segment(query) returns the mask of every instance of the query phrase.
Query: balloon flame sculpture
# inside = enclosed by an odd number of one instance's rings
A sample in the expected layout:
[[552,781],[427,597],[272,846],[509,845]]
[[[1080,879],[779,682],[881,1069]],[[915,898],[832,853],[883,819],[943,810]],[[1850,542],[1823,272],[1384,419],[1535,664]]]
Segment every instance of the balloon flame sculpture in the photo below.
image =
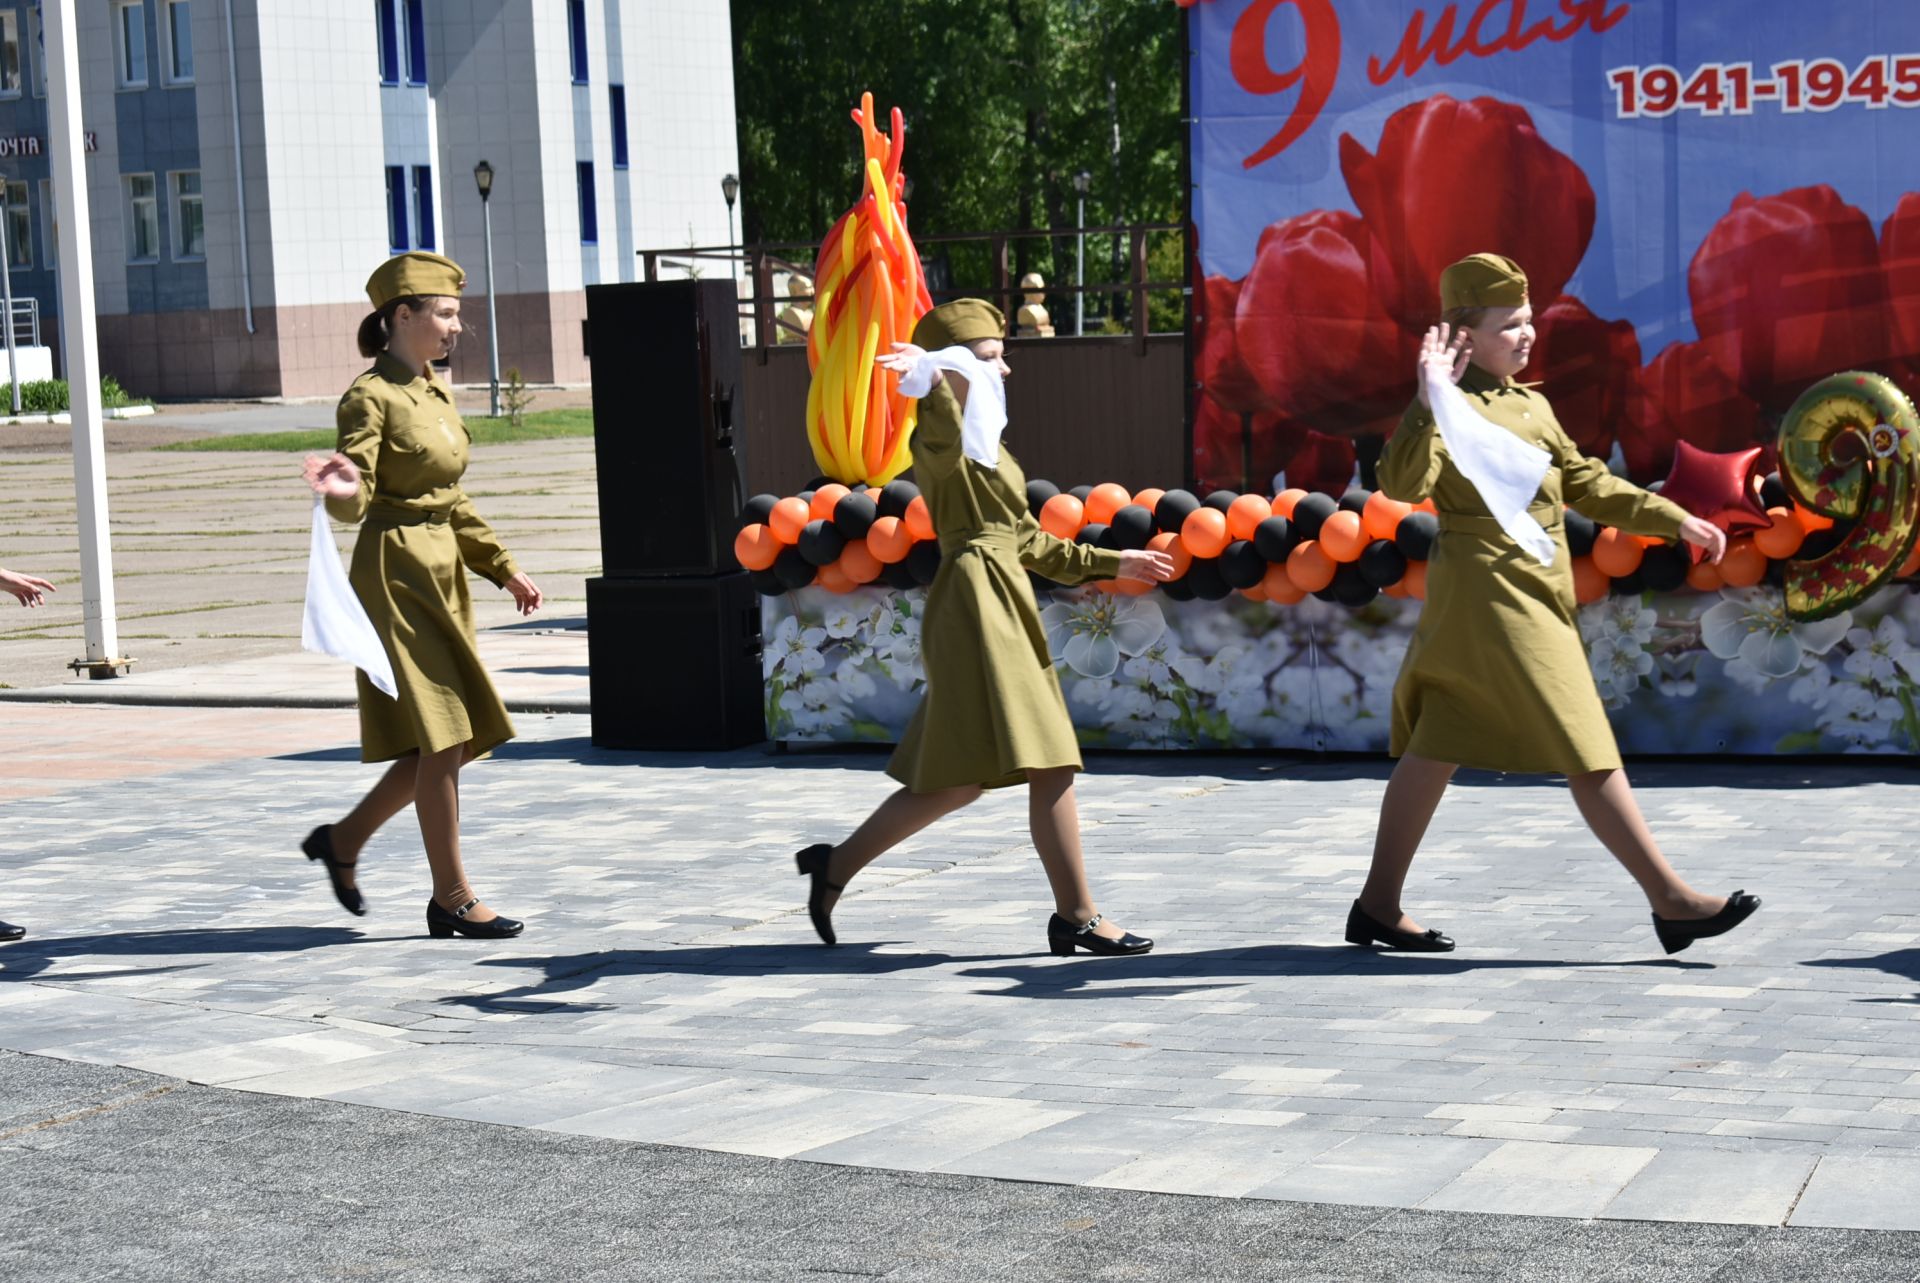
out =
[[890,352],[894,341],[907,341],[918,318],[932,308],[919,258],[907,228],[901,167],[905,133],[901,110],[891,110],[891,136],[875,129],[872,94],[866,93],[852,116],[864,137],[864,193],[825,237],[815,266],[816,318],[807,338],[811,379],[807,408],[807,432],[814,457],[822,473],[845,484],[884,485],[910,466],[909,442],[916,419],[916,402],[898,394],[896,381],[875,366],[875,355]]

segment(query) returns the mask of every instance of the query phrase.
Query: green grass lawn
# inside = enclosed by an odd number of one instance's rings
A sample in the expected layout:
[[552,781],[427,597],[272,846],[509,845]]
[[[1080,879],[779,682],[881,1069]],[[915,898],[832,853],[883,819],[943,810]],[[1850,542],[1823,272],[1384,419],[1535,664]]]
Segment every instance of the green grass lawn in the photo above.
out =
[[[572,408],[528,413],[517,428],[508,420],[475,415],[464,420],[475,445],[480,445],[571,437],[592,437],[593,421],[591,408]],[[275,451],[300,452],[332,450],[336,437],[331,430],[303,430],[297,431],[211,436],[159,446],[159,450],[196,452],[213,451]]]

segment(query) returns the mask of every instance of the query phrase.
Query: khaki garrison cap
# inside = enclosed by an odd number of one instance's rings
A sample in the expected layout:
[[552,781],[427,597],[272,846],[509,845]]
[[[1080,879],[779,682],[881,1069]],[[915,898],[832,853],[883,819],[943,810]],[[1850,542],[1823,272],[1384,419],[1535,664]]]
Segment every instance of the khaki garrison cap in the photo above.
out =
[[1527,302],[1527,278],[1518,264],[1508,257],[1480,252],[1446,267],[1440,278],[1441,310],[1450,311],[1457,308],[1518,307]]
[[433,253],[409,252],[389,258],[367,280],[366,291],[376,312],[397,299],[419,296],[459,296],[466,282],[464,270],[453,260]]
[[934,351],[954,345],[1004,337],[1006,326],[1005,316],[1000,310],[984,300],[973,298],[963,298],[940,305],[921,317],[913,330],[912,341],[923,349]]

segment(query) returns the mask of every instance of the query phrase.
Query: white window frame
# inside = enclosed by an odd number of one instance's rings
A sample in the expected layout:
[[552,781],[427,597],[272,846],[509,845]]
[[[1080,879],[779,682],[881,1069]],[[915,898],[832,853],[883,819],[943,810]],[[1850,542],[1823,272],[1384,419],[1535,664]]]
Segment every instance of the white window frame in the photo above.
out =
[[184,16],[187,54],[190,64],[194,58],[191,0],[159,0],[157,31],[163,47],[161,51],[162,81],[166,86],[187,86],[195,84],[195,73],[191,68],[183,74],[176,65],[174,34],[176,14]]
[[[205,224],[204,191],[200,169],[168,171],[168,187],[171,205],[173,226],[171,247],[173,260],[177,262],[205,262]],[[198,206],[200,211],[199,220],[201,247],[198,252],[188,251],[182,242],[188,225],[183,213],[188,200]],[[181,179],[191,175],[199,189],[189,194],[181,191]]]
[[[146,0],[115,0],[113,11],[113,40],[115,59],[116,88],[121,91],[137,91],[148,88],[152,76],[151,51],[148,46],[146,22]],[[127,38],[130,16],[138,28],[140,44],[140,59],[139,78],[135,79],[131,61],[133,52]]]
[[0,81],[0,98],[9,99],[22,97],[28,73],[25,48],[21,43],[17,11],[10,9],[0,10],[0,45],[12,46],[15,56],[15,82],[10,88]]
[[[126,248],[128,264],[156,264],[161,258],[161,229],[160,224],[158,186],[153,172],[123,174],[123,206],[127,219]],[[141,224],[143,203],[151,209],[152,253],[143,255],[138,252],[137,227]],[[136,197],[133,185],[143,178],[149,186],[149,193],[143,197]]]
[[39,180],[42,220],[42,268],[49,270],[58,270],[58,207],[52,179],[44,178]]
[[[22,179],[6,179],[5,216],[8,224],[0,238],[0,252],[4,252],[8,266],[16,270],[32,269],[34,265],[32,227],[31,190],[29,183]],[[17,220],[21,223],[19,248],[24,251],[24,259],[16,258],[11,251],[13,236],[13,225]],[[14,198],[17,190],[20,198],[17,202]]]

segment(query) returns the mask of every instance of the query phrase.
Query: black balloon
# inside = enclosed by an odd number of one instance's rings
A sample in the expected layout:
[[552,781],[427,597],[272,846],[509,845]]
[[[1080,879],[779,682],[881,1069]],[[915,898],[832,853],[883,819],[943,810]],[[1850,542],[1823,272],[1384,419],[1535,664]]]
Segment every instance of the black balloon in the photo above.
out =
[[1140,550],[1146,547],[1154,534],[1154,515],[1149,509],[1137,504],[1130,504],[1117,511],[1110,524],[1110,536],[1115,546],[1123,550]]
[[1373,492],[1355,484],[1343,493],[1338,502],[1337,509],[1359,513],[1363,511]]
[[1329,495],[1316,492],[1307,495],[1299,500],[1295,507],[1291,520],[1299,540],[1317,540],[1325,520],[1339,510],[1335,500]]
[[877,504],[862,491],[854,491],[843,497],[835,507],[833,517],[833,525],[848,542],[864,539],[878,515]]
[[831,523],[817,519],[808,522],[801,530],[796,546],[804,558],[813,566],[824,566],[836,561],[845,547],[847,540]]
[[763,596],[776,596],[788,590],[773,567],[763,569],[749,572],[750,581],[754,589]]
[[1628,575],[1610,580],[1609,591],[1616,596],[1637,596],[1647,589],[1643,569],[1637,569]]
[[1689,554],[1681,549],[1663,544],[1647,548],[1644,552],[1639,572],[1647,589],[1658,592],[1670,592],[1685,582],[1690,562]]
[[1767,508],[1782,507],[1789,507],[1791,502],[1787,488],[1778,473],[1768,473],[1762,481],[1760,495],[1762,505]]
[[903,564],[907,565],[917,583],[924,586],[932,583],[941,563],[941,552],[937,541],[929,540],[915,542]]
[[905,590],[918,586],[918,581],[906,559],[899,562],[883,565],[880,576],[880,581],[897,590]]
[[1090,484],[1083,484],[1074,487],[1067,492],[1084,505],[1094,487]]
[[739,523],[742,528],[749,525],[767,523],[779,497],[771,494],[760,494],[748,499],[743,506]]
[[1786,562],[1782,560],[1769,560],[1762,580],[1769,585],[1778,588],[1784,588],[1784,577]]
[[1837,525],[1809,533],[1803,541],[1793,559],[1807,561],[1818,560],[1834,550],[1844,539],[1847,532]]
[[1192,587],[1184,577],[1160,584],[1160,590],[1170,599],[1183,602],[1194,600],[1196,595]]
[[1114,529],[1111,525],[1104,526],[1095,544],[1100,548],[1112,551],[1121,551],[1125,550],[1119,541]]
[[1598,526],[1592,519],[1572,509],[1567,509],[1564,518],[1564,528],[1570,554],[1575,557],[1585,556],[1591,553],[1598,531]]
[[1333,583],[1329,586],[1335,601],[1344,606],[1355,608],[1367,605],[1379,595],[1379,588],[1368,581],[1356,562],[1338,565]]
[[1091,546],[1099,546],[1101,538],[1107,533],[1108,529],[1107,525],[1100,523],[1090,523],[1083,526],[1074,539],[1074,543]]
[[817,475],[805,484],[808,491],[814,491],[831,484],[836,484],[832,479],[823,475]]
[[797,590],[812,584],[817,572],[815,566],[806,560],[797,547],[786,547],[779,552],[771,568],[772,572],[786,589]]
[[1365,581],[1377,588],[1384,588],[1397,583],[1405,574],[1410,559],[1391,540],[1375,540],[1368,544],[1354,564]]
[[879,515],[903,518],[909,505],[920,493],[918,488],[914,483],[904,480],[895,480],[882,488],[878,504]]
[[810,504],[816,492],[812,487],[798,492],[797,497],[803,502]]
[[1314,591],[1310,595],[1317,599],[1325,602],[1338,604],[1339,599],[1335,587],[1331,584],[1325,588]]
[[1299,541],[1292,524],[1287,517],[1276,515],[1263,520],[1256,528],[1253,542],[1256,549],[1267,562],[1281,564]]
[[1201,506],[1212,508],[1225,513],[1236,499],[1240,497],[1236,491],[1221,489],[1209,493],[1202,502]]
[[1208,600],[1222,600],[1233,591],[1222,575],[1218,561],[1214,559],[1196,559],[1192,562],[1184,580],[1197,598]]
[[1395,546],[1410,561],[1425,561],[1430,558],[1433,546],[1439,532],[1438,520],[1433,514],[1421,511],[1407,514],[1397,525],[1394,540]]
[[1268,569],[1268,562],[1250,541],[1237,540],[1230,543],[1218,559],[1219,572],[1223,580],[1232,588],[1251,588],[1262,580]]
[[1026,488],[1027,503],[1031,514],[1037,517],[1048,500],[1060,493],[1059,487],[1050,481],[1036,479],[1028,481]]
[[1165,491],[1153,509],[1155,525],[1159,531],[1178,533],[1187,517],[1199,508],[1200,502],[1191,492],[1180,489]]

